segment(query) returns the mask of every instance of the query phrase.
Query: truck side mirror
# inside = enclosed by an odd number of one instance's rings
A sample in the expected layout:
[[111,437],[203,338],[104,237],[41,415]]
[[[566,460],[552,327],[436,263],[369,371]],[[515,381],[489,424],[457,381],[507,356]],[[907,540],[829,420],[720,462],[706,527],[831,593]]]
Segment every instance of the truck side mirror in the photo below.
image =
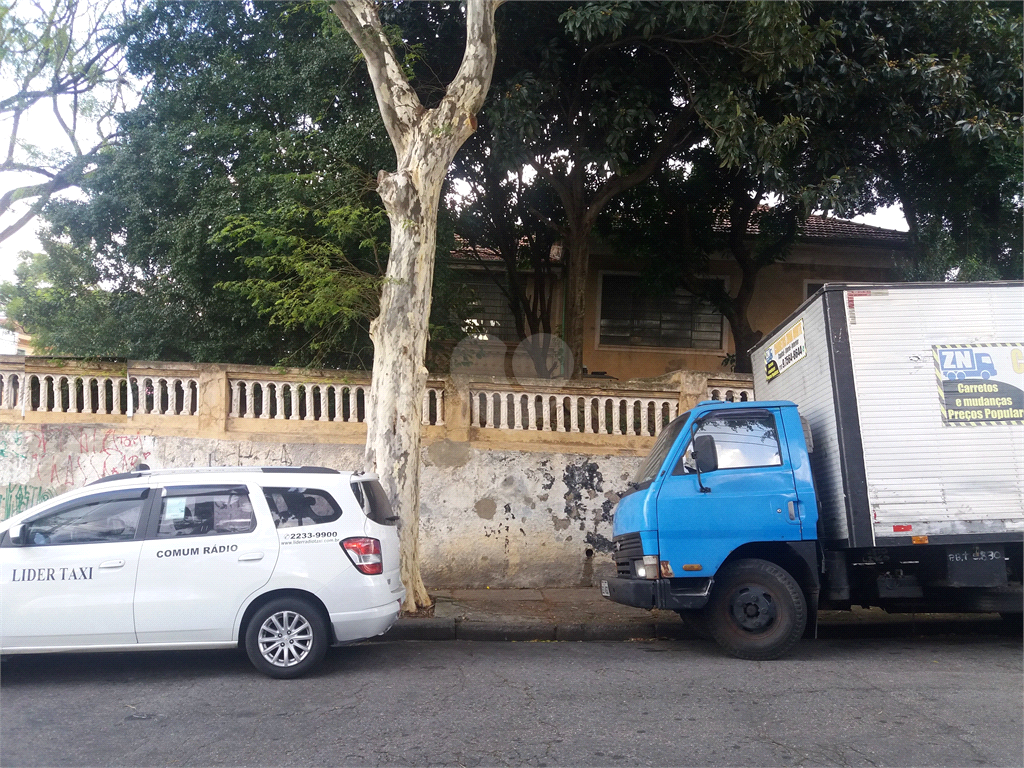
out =
[[712,472],[718,469],[718,461],[716,445],[713,436],[708,434],[694,436],[693,443],[693,454],[698,469],[700,473]]
[[22,546],[26,545],[25,528],[24,524],[18,524],[11,527],[8,532],[10,537],[11,543],[14,546]]

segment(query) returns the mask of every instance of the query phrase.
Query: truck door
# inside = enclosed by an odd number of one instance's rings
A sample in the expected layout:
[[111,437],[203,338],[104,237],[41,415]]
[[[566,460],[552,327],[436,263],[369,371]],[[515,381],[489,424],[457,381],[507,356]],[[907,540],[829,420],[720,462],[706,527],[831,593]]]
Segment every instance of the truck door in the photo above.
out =
[[[713,412],[695,422],[689,434],[679,437],[688,443],[660,488],[657,504],[660,558],[669,562],[675,576],[712,576],[733,549],[747,542],[801,540],[798,498],[786,443],[781,436],[781,415],[777,408],[729,409]],[[713,437],[718,468],[698,474],[693,448],[694,437]]]

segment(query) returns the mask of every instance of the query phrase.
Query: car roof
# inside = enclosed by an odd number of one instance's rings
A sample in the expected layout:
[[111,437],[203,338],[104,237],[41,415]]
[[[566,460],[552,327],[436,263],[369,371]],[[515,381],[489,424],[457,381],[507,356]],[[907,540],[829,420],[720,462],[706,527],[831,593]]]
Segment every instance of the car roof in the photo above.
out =
[[195,467],[152,469],[147,465],[141,464],[129,472],[109,475],[89,483],[86,487],[94,486],[101,483],[116,481],[167,477],[172,478],[177,475],[222,475],[245,474],[272,474],[337,475],[347,477],[356,475],[363,476],[364,472],[341,471],[330,468],[312,466],[288,467]]

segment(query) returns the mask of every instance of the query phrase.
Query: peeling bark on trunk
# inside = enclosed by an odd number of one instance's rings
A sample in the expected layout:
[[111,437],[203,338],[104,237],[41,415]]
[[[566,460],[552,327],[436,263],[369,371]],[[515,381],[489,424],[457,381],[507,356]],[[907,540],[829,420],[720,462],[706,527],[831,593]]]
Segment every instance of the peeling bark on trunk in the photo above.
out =
[[380,171],[377,188],[390,218],[391,250],[378,318],[371,324],[370,333],[374,346],[373,376],[367,411],[366,469],[377,473],[401,520],[401,578],[408,592],[403,609],[412,612],[431,603],[421,577],[418,552],[419,518],[419,472],[422,405],[427,375],[425,360],[435,254],[437,214],[442,183],[455,153],[476,128],[475,114],[482,107],[490,82],[495,57],[494,12],[499,3],[492,0],[470,0],[467,4],[467,42],[462,64],[439,106],[425,110],[404,75],[380,25],[373,3],[363,0],[333,3],[332,8],[364,55],[382,116],[397,155],[397,170],[392,173]]

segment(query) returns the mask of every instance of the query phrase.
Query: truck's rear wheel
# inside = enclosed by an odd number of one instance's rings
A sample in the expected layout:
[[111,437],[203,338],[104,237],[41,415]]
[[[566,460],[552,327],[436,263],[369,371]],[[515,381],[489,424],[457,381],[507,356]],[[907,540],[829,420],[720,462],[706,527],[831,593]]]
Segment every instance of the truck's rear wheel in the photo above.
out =
[[727,565],[715,585],[707,611],[707,616],[712,635],[721,647],[736,657],[754,660],[768,660],[778,658],[788,652],[803,634],[807,620],[806,602],[800,586],[785,570],[770,562],[758,559],[743,559]]

